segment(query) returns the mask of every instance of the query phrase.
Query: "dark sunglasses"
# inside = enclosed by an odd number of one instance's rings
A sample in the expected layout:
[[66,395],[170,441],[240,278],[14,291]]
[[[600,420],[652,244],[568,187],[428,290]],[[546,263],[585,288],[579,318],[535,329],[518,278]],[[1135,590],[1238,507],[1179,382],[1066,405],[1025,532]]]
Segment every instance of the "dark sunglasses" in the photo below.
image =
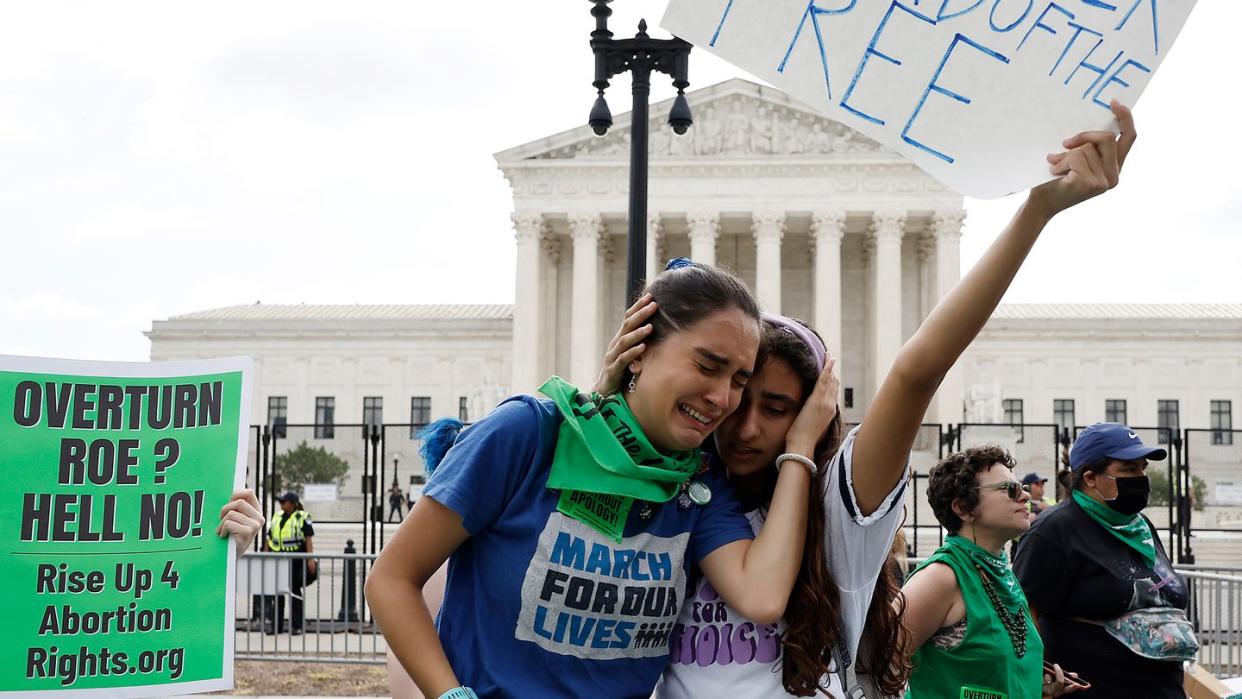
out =
[[997,483],[984,486],[975,486],[972,490],[1004,490],[1009,499],[1013,501],[1019,501],[1022,493],[1029,493],[1029,486],[1020,483],[1016,481],[1004,481],[1006,482]]

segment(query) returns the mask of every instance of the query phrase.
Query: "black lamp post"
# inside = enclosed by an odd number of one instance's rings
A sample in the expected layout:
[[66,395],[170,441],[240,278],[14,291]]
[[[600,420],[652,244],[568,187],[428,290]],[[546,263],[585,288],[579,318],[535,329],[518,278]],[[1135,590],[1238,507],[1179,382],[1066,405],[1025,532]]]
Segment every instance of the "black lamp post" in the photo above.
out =
[[594,6],[591,11],[596,20],[596,28],[591,34],[590,44],[595,56],[595,86],[598,96],[590,113],[589,123],[596,135],[603,136],[612,124],[612,117],[604,95],[611,77],[626,71],[631,72],[633,100],[631,127],[631,155],[628,222],[627,305],[641,292],[646,263],[647,193],[648,176],[648,102],[650,91],[650,75],[653,70],[670,75],[678,93],[669,115],[669,124],[678,135],[684,134],[692,124],[692,115],[683,91],[688,85],[688,59],[692,45],[682,39],[652,39],[646,34],[646,20],[640,20],[637,35],[631,39],[614,39],[606,24],[612,11],[608,6],[612,0],[591,0]]

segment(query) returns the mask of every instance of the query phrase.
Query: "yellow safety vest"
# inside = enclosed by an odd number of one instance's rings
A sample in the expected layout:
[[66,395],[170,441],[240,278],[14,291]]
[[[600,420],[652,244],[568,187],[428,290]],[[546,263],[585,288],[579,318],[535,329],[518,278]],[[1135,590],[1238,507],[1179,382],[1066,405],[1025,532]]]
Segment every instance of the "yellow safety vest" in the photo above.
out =
[[305,522],[309,519],[309,515],[303,510],[299,509],[291,513],[282,527],[279,523],[279,519],[274,519],[269,530],[268,546],[270,550],[276,552],[291,551],[295,552],[303,549],[304,541],[303,527]]

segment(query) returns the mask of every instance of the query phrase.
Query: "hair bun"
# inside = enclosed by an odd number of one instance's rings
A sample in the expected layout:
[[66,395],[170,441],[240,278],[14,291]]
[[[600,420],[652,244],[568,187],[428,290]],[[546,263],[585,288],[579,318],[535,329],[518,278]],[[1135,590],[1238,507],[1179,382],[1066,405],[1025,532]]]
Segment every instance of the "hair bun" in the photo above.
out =
[[668,261],[665,270],[672,270],[695,265],[694,261],[686,257],[677,257]]

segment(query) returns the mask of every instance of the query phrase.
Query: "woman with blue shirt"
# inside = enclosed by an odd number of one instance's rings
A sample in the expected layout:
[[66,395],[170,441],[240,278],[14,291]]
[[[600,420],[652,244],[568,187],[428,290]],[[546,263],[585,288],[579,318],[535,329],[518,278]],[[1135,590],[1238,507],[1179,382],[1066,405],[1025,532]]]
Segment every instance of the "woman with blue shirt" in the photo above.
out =
[[[428,697],[648,697],[666,664],[668,640],[682,605],[688,570],[696,565],[730,604],[753,618],[770,622],[781,616],[797,573],[805,529],[810,457],[836,406],[827,371],[790,432],[783,459],[795,462],[781,472],[764,532],[755,538],[718,466],[697,447],[736,408],[756,362],[760,332],[758,307],[743,284],[729,273],[693,263],[664,273],[648,287],[660,310],[623,392],[597,400],[554,378],[540,388],[551,400],[518,395],[461,433],[430,480],[423,495],[368,575],[366,595],[392,649]],[[447,592],[435,626],[422,597],[422,585],[448,559]]]

